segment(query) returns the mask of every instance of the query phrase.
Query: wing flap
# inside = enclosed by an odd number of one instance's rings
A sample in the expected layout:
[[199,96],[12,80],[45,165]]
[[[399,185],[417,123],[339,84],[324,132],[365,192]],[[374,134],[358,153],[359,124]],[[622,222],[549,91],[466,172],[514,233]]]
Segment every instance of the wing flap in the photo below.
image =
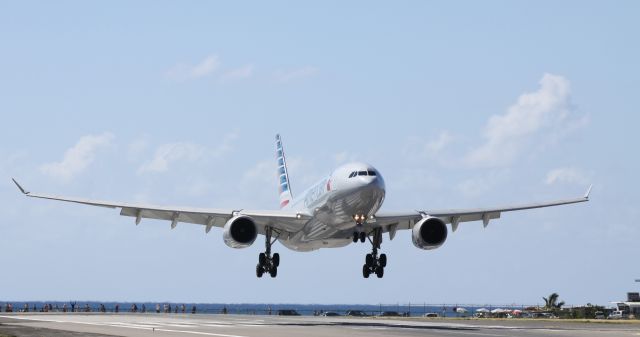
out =
[[[227,220],[231,218],[231,213],[226,216],[221,216],[221,214],[179,212],[174,210],[170,211],[139,208],[133,208],[127,207],[121,209],[120,215],[138,218],[173,221],[174,220],[181,223],[187,223],[203,225],[207,225],[211,223],[218,223],[221,228]],[[216,222],[217,219],[221,219],[222,223],[219,221]]]

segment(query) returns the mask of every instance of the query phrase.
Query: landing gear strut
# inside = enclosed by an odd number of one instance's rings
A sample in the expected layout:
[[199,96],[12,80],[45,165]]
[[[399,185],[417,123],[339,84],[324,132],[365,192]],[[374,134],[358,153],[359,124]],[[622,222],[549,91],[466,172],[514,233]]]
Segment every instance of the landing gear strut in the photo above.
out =
[[368,278],[371,274],[375,273],[378,278],[382,278],[384,274],[384,269],[387,263],[387,258],[386,254],[381,254],[378,257],[378,250],[380,247],[382,240],[382,228],[376,228],[373,232],[373,239],[371,240],[372,246],[372,253],[366,255],[365,262],[363,266],[363,277]]
[[266,251],[259,254],[259,259],[258,263],[256,267],[256,274],[258,278],[261,278],[264,273],[269,273],[272,278],[275,278],[277,275],[277,269],[279,265],[280,261],[280,257],[278,253],[274,253],[272,257],[271,252],[271,247],[275,242],[278,238],[272,238],[273,234],[273,228],[268,226],[265,229],[265,239]]

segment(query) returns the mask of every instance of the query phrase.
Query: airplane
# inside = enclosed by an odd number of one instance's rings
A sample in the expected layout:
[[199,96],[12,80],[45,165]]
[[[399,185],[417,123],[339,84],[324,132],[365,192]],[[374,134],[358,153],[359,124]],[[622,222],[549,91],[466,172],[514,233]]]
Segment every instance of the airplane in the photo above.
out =
[[277,173],[279,181],[279,192],[280,210],[262,210],[171,207],[122,202],[101,201],[28,192],[12,177],[13,182],[23,194],[29,197],[54,200],[111,208],[120,209],[120,215],[134,217],[136,226],[144,219],[170,220],[172,230],[179,222],[203,225],[207,234],[214,227],[222,228],[223,241],[231,248],[247,248],[255,242],[259,234],[265,237],[265,251],[259,254],[256,274],[259,279],[265,272],[275,279],[280,263],[280,253],[272,253],[272,246],[277,242],[294,251],[306,252],[324,248],[344,247],[352,243],[370,241],[372,252],[366,255],[362,271],[364,279],[374,274],[379,278],[383,277],[387,261],[387,254],[379,254],[384,233],[388,233],[389,240],[393,240],[398,230],[410,230],[413,244],[418,248],[428,250],[439,248],[447,239],[449,223],[454,233],[461,222],[482,221],[485,229],[491,220],[500,218],[502,212],[507,212],[578,203],[589,201],[590,187],[583,197],[502,207],[438,210],[424,210],[388,213],[378,212],[385,199],[385,182],[379,171],[369,164],[357,162],[348,163],[339,167],[295,198],[292,193],[281,136],[276,134]]

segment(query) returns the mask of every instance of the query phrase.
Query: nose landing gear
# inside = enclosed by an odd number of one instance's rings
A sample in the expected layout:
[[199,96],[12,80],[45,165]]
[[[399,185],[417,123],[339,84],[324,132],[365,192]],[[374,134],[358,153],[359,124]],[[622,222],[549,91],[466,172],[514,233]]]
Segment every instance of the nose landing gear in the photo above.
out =
[[362,232],[354,231],[352,239],[353,243],[359,242],[357,241],[360,240],[363,244],[366,240],[366,238],[367,236],[365,232]]
[[378,250],[380,247],[382,240],[382,228],[376,228],[373,232],[373,240],[371,240],[372,246],[372,253],[366,255],[365,262],[362,269],[364,278],[368,278],[371,274],[375,273],[378,278],[382,278],[384,274],[384,269],[387,264],[387,258],[386,254],[381,254],[378,257]]
[[365,221],[366,220],[366,216],[365,215],[361,215],[355,214],[357,215],[352,216],[356,223],[356,229],[353,233],[352,241],[354,243],[358,242],[359,239],[362,244],[366,241],[367,235],[362,229],[362,225]]
[[259,259],[258,263],[256,267],[256,274],[258,278],[262,277],[264,273],[269,273],[272,278],[275,278],[277,275],[277,269],[280,263],[280,257],[278,253],[274,253],[272,257],[271,252],[271,247],[273,243],[277,240],[277,237],[272,240],[273,228],[266,226],[265,229],[265,239],[266,251],[259,254]]

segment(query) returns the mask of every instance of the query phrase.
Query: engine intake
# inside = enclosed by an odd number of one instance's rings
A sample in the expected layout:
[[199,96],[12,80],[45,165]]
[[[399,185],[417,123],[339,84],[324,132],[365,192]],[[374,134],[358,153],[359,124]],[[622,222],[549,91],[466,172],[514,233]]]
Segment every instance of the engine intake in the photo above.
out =
[[252,217],[240,215],[232,218],[225,223],[223,236],[225,244],[232,248],[245,248],[251,246],[257,237],[257,227]]
[[431,217],[426,217],[415,224],[412,231],[412,240],[414,245],[418,248],[428,250],[435,249],[441,246],[446,240],[448,231],[445,222],[439,218]]

